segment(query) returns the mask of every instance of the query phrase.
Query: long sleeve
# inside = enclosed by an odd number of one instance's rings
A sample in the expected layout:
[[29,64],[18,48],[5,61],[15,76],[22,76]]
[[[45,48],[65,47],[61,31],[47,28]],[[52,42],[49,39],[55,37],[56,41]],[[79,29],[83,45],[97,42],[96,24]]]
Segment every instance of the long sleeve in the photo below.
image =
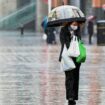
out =
[[65,41],[64,32],[63,28],[62,27],[60,34],[60,40],[61,46],[61,50],[59,58],[59,61],[61,61],[62,55],[63,50]]

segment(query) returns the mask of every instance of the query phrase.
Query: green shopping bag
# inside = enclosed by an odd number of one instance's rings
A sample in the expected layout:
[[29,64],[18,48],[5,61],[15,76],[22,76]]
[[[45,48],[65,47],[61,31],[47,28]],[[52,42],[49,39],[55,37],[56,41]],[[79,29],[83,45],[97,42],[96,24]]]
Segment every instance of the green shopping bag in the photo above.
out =
[[79,63],[84,63],[86,59],[86,49],[82,41],[80,39],[79,41],[79,45],[80,55],[76,58],[76,62]]

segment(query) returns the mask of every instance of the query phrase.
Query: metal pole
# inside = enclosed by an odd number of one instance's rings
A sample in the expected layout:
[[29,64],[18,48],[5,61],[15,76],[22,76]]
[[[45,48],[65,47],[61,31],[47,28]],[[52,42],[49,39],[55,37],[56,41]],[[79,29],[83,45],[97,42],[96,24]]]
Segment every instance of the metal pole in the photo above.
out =
[[50,13],[52,7],[51,4],[52,6],[52,1],[50,0],[48,0],[48,13]]
[[36,17],[35,15],[36,21],[36,30],[37,32],[41,32],[42,30],[41,25],[41,21],[42,23],[43,17],[44,17],[48,15],[48,9],[47,4],[46,4],[41,0],[36,0],[37,5],[36,6]]

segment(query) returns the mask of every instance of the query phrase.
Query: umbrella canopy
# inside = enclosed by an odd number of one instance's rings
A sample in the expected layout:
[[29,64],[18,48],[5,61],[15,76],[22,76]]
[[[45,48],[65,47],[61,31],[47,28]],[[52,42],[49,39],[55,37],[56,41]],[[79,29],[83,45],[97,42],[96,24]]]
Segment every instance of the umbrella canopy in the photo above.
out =
[[92,15],[91,15],[86,19],[89,21],[94,20],[96,17]]
[[49,13],[48,18],[48,27],[57,26],[59,26],[66,22],[70,22],[77,21],[82,23],[85,22],[86,19],[84,15],[80,9],[74,6],[66,5],[62,5],[64,6],[60,6],[55,8]]
[[45,16],[41,24],[41,25],[44,30],[45,31],[47,27],[48,19],[47,15],[46,18]]

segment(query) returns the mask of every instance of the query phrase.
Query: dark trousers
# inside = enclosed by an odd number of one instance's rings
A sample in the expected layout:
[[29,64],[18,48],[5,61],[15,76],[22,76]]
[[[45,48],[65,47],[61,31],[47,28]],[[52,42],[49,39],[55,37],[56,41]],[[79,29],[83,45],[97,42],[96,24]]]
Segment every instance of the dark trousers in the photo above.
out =
[[92,34],[89,34],[89,44],[92,44]]
[[22,28],[19,30],[21,31],[21,35],[25,34],[24,33],[24,29]]
[[74,58],[74,60],[76,67],[76,68],[70,71],[66,71],[65,74],[65,79],[66,93],[66,99],[69,100],[71,98],[75,100],[78,100],[78,96],[79,86],[79,72],[80,66],[81,64],[76,63],[75,60]]

